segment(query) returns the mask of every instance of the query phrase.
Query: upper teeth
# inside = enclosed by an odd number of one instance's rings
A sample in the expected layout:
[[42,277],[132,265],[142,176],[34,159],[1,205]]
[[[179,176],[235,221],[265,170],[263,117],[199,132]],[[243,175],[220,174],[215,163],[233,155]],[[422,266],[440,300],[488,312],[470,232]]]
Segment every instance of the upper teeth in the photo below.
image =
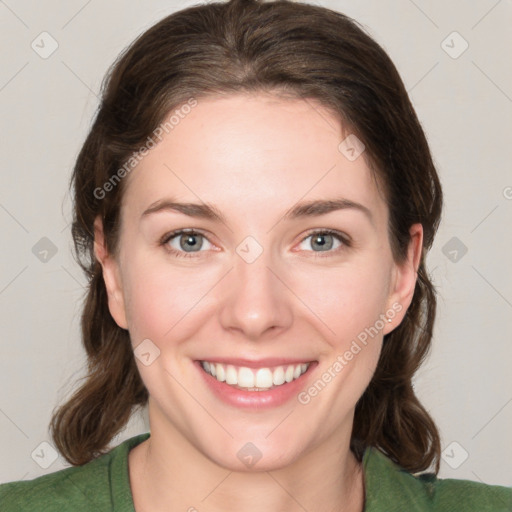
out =
[[278,386],[298,378],[308,369],[309,363],[279,366],[272,368],[262,367],[264,368],[254,369],[246,367],[236,367],[232,365],[226,365],[222,363],[214,363],[206,361],[202,361],[202,366],[206,372],[215,377],[218,381],[245,388],[257,388],[270,389],[273,385]]

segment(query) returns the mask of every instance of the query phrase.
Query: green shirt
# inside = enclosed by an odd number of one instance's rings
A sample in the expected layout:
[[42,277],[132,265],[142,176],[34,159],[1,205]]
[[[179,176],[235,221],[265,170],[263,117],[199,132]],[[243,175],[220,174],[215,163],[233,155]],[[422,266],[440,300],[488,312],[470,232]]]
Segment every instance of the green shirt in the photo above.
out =
[[[147,439],[150,434],[146,433],[128,439],[105,454],[81,466],[67,468],[27,481],[16,481],[0,485],[0,512],[83,512],[87,511],[102,512],[135,512],[129,481],[128,456],[129,450]],[[366,499],[365,512],[512,512],[512,487],[493,486],[465,480],[439,479],[432,474],[427,474],[417,477],[400,468],[376,448],[367,448],[363,457]]]

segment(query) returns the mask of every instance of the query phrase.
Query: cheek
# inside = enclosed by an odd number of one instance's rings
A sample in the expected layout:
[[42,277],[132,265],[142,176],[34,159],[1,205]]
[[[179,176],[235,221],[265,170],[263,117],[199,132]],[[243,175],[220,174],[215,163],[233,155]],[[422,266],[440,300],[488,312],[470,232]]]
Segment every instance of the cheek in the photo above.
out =
[[[188,327],[191,321],[199,316],[208,303],[207,292],[215,281],[214,272],[201,272],[200,275],[191,268],[184,268],[174,267],[161,261],[150,263],[149,259],[142,256],[131,260],[127,268],[125,286],[125,297],[128,323],[128,327],[134,345],[147,337],[158,345],[170,337],[177,339],[186,338]],[[191,322],[197,326],[198,322]]]
[[[338,411],[338,417],[342,417],[353,409],[371,380],[378,362],[381,350],[383,337],[382,331],[386,324],[385,318],[388,283],[385,272],[378,265],[358,266],[353,265],[328,274],[318,272],[315,281],[315,288],[308,298],[308,306],[321,320],[323,339],[325,340],[318,379],[301,396],[299,402],[306,404],[311,403],[330,411]],[[338,420],[333,416],[325,419],[326,425],[336,428]]]
[[382,328],[380,315],[385,313],[389,287],[388,273],[385,265],[370,261],[358,261],[357,264],[349,264],[333,268],[311,268],[307,270],[296,270],[293,275],[293,289],[311,311],[324,325],[324,331],[326,336],[337,349],[342,349],[362,332],[378,323],[377,327]]

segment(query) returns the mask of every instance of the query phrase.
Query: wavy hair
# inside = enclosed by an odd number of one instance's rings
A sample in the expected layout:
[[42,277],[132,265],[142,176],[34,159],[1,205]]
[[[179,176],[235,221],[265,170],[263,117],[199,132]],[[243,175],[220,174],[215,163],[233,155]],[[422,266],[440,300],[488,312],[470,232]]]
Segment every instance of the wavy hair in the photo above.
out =
[[81,465],[106,452],[114,436],[125,426],[135,408],[145,406],[149,397],[136,365],[128,331],[119,327],[110,315],[101,267],[94,255],[94,220],[99,215],[103,221],[106,249],[116,255],[119,235],[120,208],[126,180],[122,180],[107,193],[99,193],[172,111],[192,98],[240,93],[267,92],[289,98],[317,100],[336,114],[344,129],[354,133],[366,146],[365,157],[374,175],[383,186],[390,216],[388,229],[394,260],[403,263],[410,238],[409,229],[413,223],[421,223],[424,231],[423,249],[412,302],[401,324],[385,336],[380,358],[373,378],[356,406],[350,449],[361,459],[365,447],[374,446],[410,472],[420,472],[432,466],[439,472],[440,440],[436,425],[415,394],[412,380],[430,348],[436,309],[435,290],[426,270],[425,258],[439,224],[442,207],[442,189],[426,139],[399,74],[385,51],[352,19],[328,8],[292,1],[233,0],[192,6],[167,16],[136,39],[111,66],[103,82],[101,100],[89,133],[77,157],[71,180],[74,203],[72,231],[76,256],[89,281],[81,319],[82,342],[87,356],[87,374],[68,401],[52,411],[51,434],[59,451],[71,465]]

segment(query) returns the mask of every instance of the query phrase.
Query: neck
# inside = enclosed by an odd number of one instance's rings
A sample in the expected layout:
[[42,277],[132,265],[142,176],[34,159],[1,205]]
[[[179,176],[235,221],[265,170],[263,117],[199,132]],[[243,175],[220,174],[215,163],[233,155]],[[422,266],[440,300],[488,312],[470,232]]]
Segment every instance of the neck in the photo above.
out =
[[266,471],[233,471],[220,466],[208,458],[176,430],[170,429],[152,429],[150,438],[130,451],[129,456],[130,483],[136,512],[157,512],[170,510],[223,512],[227,510],[239,510],[243,512],[253,512],[264,510],[271,512],[286,510],[290,512],[303,512],[310,509],[319,512],[362,512],[364,508],[364,478],[362,468],[349,448],[349,438],[340,446],[340,438],[326,440],[295,460],[291,465]]

